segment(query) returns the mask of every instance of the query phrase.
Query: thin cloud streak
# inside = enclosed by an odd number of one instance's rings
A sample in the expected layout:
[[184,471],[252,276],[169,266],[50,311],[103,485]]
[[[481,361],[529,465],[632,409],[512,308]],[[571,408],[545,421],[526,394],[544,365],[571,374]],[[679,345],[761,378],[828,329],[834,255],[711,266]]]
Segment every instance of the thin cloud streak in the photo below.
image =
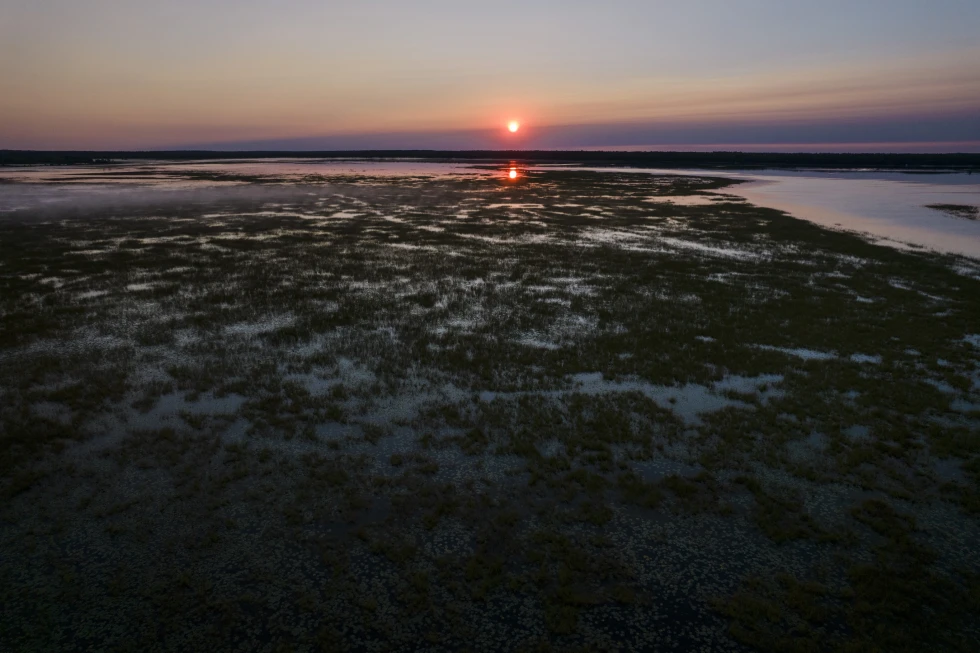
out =
[[695,149],[782,149],[799,146],[804,151],[819,151],[821,142],[853,150],[874,144],[877,151],[899,151],[913,146],[923,151],[973,151],[980,138],[980,118],[974,111],[954,114],[915,114],[891,118],[876,117],[839,120],[759,120],[704,122],[641,121],[622,123],[561,125],[545,127],[525,127],[515,136],[505,133],[502,129],[419,131],[325,135],[299,138],[185,142],[168,149],[274,150],[444,149],[621,149],[641,146],[645,149],[678,149],[682,146]]
[[[60,97],[37,102],[25,88],[16,89],[0,102],[0,139],[16,147],[170,147],[194,141],[285,139],[319,134],[340,137],[365,133],[436,132],[490,128],[518,116],[529,126],[544,128],[572,124],[600,124],[660,121],[676,124],[715,122],[777,121],[829,121],[865,118],[887,119],[906,114],[980,112],[980,75],[957,57],[914,66],[902,61],[878,69],[798,71],[791,75],[747,75],[734,78],[699,80],[653,78],[611,83],[528,91],[522,101],[501,102],[492,90],[473,90],[471,94],[443,90],[428,96],[420,91],[403,94],[397,89],[380,89],[362,96],[340,93],[344,101],[329,103],[300,88],[284,88],[271,99],[250,98],[247,88],[213,94],[196,87],[179,88],[162,99],[118,90],[75,102],[69,115],[52,108],[66,105]],[[959,135],[968,141],[978,133]],[[506,105],[526,107],[508,111]]]
[[[595,138],[578,138],[588,125],[618,135],[604,143],[615,146],[622,133],[656,143],[671,143],[652,128],[687,132],[731,128],[721,141],[701,135],[688,141],[743,142],[756,140],[810,142],[814,124],[826,124],[834,141],[880,142],[877,135],[834,137],[835,126],[847,121],[902,122],[908,132],[888,136],[902,141],[970,141],[980,138],[980,127],[961,116],[980,113],[980,49],[947,36],[964,31],[949,8],[943,46],[921,44],[898,57],[876,33],[852,42],[832,30],[815,35],[801,24],[775,23],[761,31],[777,41],[787,43],[786,29],[797,29],[801,39],[816,39],[806,57],[794,51],[767,50],[745,35],[763,28],[721,3],[717,11],[740,23],[713,25],[713,39],[697,42],[663,33],[662,43],[637,40],[633,24],[582,4],[559,14],[529,7],[524,24],[498,26],[501,35],[520,36],[519,47],[499,50],[494,32],[471,32],[478,43],[466,48],[458,30],[475,12],[492,22],[495,12],[444,6],[445,39],[438,41],[430,23],[417,25],[432,41],[420,42],[408,26],[419,17],[394,4],[382,30],[364,10],[295,2],[295,10],[351,23],[351,33],[334,32],[331,39],[315,39],[311,25],[255,5],[228,16],[214,8],[192,15],[162,4],[149,10],[110,0],[85,8],[58,0],[43,0],[63,7],[71,23],[23,3],[10,12],[7,28],[0,15],[0,148],[173,148],[192,144],[306,140],[312,137],[335,142],[416,143],[425,138],[431,147],[597,145]],[[684,9],[663,7],[654,12],[661,24],[671,19],[681,31],[703,29],[704,16],[696,12],[698,29]],[[568,44],[578,20],[583,28],[602,21],[603,40]],[[947,118],[951,129],[924,135],[912,117]],[[518,139],[500,140],[495,131],[516,117],[529,130]],[[623,2],[639,18],[652,12],[645,3]],[[768,124],[772,132],[747,139],[739,134]],[[159,23],[183,35],[179,45],[155,26]],[[221,31],[228,19],[254,31]],[[838,44],[862,55],[845,57],[829,46]],[[262,27],[272,20],[280,30],[265,34]],[[913,38],[918,32],[908,25],[895,24]],[[13,30],[19,20],[36,31]],[[939,10],[933,9],[917,18],[926,22]],[[784,133],[796,124],[810,131]],[[883,42],[864,52],[868,39]],[[810,22],[827,12],[807,13]],[[301,31],[308,39],[288,38]]]

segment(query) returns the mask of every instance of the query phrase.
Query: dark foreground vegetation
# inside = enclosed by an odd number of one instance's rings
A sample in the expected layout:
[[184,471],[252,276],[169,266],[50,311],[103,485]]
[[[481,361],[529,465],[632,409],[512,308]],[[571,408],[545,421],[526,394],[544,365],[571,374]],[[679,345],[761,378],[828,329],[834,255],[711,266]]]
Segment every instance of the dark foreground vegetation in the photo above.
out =
[[0,217],[0,650],[8,651],[412,651],[977,651],[980,634],[980,273],[971,261],[878,246],[725,196],[724,179],[570,172],[528,172],[513,183],[500,176],[256,178],[184,172],[178,188],[123,188],[54,204],[39,200],[66,187],[43,187]]
[[971,205],[953,204],[931,204],[926,207],[943,212],[954,217],[972,220],[977,220],[980,216],[980,207]]
[[214,160],[280,158],[302,158],[325,159],[335,158],[402,159],[406,158],[439,161],[517,161],[529,163],[578,163],[593,166],[628,166],[656,168],[758,169],[773,168],[876,169],[899,170],[974,171],[980,173],[980,154],[905,154],[684,152],[637,152],[493,150],[488,151],[382,150],[352,151],[261,151],[239,152],[207,151],[103,151],[97,152],[75,151],[32,151],[0,150],[0,165],[98,165],[148,159],[170,161]]

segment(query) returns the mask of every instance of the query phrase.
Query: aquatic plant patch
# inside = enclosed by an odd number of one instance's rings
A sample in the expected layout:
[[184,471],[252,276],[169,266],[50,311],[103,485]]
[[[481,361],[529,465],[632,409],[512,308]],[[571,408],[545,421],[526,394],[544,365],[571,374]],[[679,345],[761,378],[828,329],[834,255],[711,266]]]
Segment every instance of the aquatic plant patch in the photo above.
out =
[[725,196],[726,179],[574,171],[524,171],[515,182],[501,175],[410,176],[322,175],[314,179],[146,168],[84,172],[75,182],[114,188],[78,202],[40,201],[69,193],[63,183],[18,188],[17,205],[0,218],[0,642],[13,650],[278,650],[287,645],[300,650],[651,650],[700,646],[715,650],[974,650],[980,638],[977,604],[980,524],[980,280],[958,273],[965,261],[923,251],[898,251]]

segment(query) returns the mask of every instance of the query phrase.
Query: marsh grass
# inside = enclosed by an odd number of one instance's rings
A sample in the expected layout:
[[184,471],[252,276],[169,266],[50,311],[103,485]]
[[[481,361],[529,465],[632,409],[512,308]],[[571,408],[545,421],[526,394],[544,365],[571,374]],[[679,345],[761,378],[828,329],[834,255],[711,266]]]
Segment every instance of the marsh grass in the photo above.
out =
[[[977,641],[976,579],[980,505],[979,348],[980,282],[955,273],[956,258],[891,250],[739,201],[701,201],[729,183],[721,179],[531,170],[516,185],[493,177],[319,177],[304,180],[181,172],[181,182],[237,182],[233,189],[11,212],[0,223],[0,546],[0,603],[7,607],[0,637],[18,649],[161,649],[394,648],[505,650],[538,645],[561,650],[711,645],[769,650],[862,650],[884,641],[890,650],[922,650],[930,640],[955,650]],[[937,463],[956,474],[939,478]]]
[[950,204],[931,204],[926,207],[945,213],[954,217],[971,220],[977,220],[980,215],[980,207],[970,205]]

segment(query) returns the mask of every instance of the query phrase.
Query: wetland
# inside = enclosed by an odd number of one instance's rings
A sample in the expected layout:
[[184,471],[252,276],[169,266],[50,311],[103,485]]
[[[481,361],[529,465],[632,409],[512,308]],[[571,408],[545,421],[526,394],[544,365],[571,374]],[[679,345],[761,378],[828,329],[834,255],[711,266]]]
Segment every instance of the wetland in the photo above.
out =
[[[548,169],[529,166],[333,163],[323,166],[268,161],[121,165],[3,171],[0,189],[0,650],[685,651],[975,651],[980,636],[980,261],[956,252],[896,246],[748,201],[739,188],[745,180],[708,172]],[[973,206],[932,200],[935,219],[975,227],[941,206]]]

